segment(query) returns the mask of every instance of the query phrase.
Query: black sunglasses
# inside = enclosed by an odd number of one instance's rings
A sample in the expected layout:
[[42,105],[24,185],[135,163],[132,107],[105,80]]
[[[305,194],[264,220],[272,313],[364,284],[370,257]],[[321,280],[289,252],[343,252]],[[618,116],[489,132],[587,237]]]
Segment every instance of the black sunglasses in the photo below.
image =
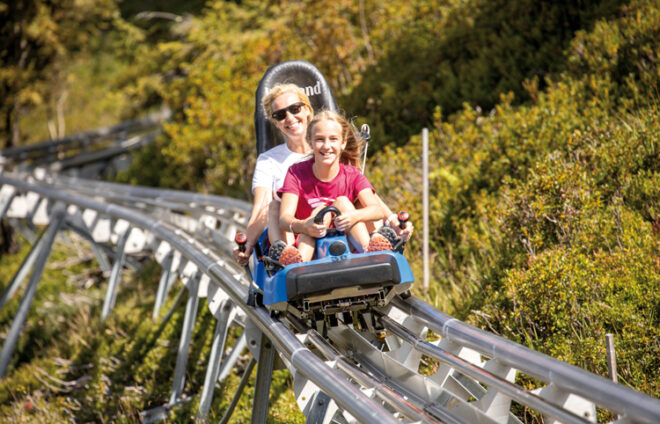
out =
[[280,121],[286,118],[287,111],[293,115],[299,114],[301,110],[305,103],[301,102],[297,102],[286,107],[273,112],[271,115],[274,120]]

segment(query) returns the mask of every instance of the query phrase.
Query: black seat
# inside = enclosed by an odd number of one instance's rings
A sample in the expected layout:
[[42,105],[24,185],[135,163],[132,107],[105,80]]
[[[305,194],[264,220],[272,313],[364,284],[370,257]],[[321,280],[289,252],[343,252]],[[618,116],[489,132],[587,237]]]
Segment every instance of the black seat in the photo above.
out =
[[261,79],[256,92],[255,119],[257,155],[279,144],[273,136],[273,129],[270,123],[266,118],[261,104],[261,100],[276,84],[293,83],[304,89],[315,112],[324,109],[335,111],[338,109],[330,88],[322,73],[312,64],[303,60],[293,60],[279,63],[269,68]]
[[365,288],[373,286],[386,286],[400,283],[400,273],[395,256],[384,254],[367,256],[353,257],[336,262],[329,262],[298,267],[288,271],[286,278],[286,288],[288,300],[298,300],[313,294],[318,295],[328,293],[334,289],[347,287],[358,286]]

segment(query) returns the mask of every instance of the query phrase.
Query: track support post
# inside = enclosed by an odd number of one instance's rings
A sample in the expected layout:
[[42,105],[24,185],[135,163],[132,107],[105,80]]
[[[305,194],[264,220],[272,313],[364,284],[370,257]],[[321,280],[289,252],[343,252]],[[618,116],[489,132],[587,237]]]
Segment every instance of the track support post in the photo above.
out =
[[223,416],[219,422],[219,424],[227,424],[230,419],[243,391],[249,380],[249,378],[256,364],[256,361],[254,357],[252,357],[249,362],[240,381],[233,398]]
[[267,418],[269,396],[275,357],[275,351],[270,340],[262,333],[261,339],[255,388],[251,423],[256,424],[265,423]]
[[241,353],[247,345],[247,340],[246,335],[244,330],[237,340],[229,354],[226,360],[221,364],[217,378],[217,382],[221,383],[229,374],[236,363]]
[[101,321],[105,321],[105,320],[114,306],[116,299],[116,293],[122,269],[126,258],[125,251],[125,245],[132,228],[129,226],[120,237],[117,244],[117,250],[114,264],[111,273],[102,311]]
[[328,395],[319,390],[311,401],[312,405],[306,420],[306,424],[323,424],[326,420],[332,400]]
[[170,251],[163,260],[162,265],[162,272],[159,283],[155,299],[154,308],[152,316],[152,320],[156,320],[167,293],[170,277],[172,273],[171,268],[173,257],[173,251]]
[[185,383],[185,372],[188,360],[190,341],[196,319],[199,301],[198,292],[200,277],[200,273],[198,270],[190,279],[188,283],[188,297],[180,341],[179,345],[173,382],[173,386],[169,404],[174,404],[180,399]]
[[36,259],[43,247],[45,240],[43,236],[46,232],[42,232],[39,236],[36,242],[32,246],[30,250],[0,298],[0,311],[7,302],[11,299],[18,288],[29,273],[33,266]]
[[39,252],[35,255],[34,262],[34,268],[32,272],[25,292],[0,354],[0,378],[4,376],[17,342],[20,331],[27,317],[28,312],[35,295],[37,286],[41,278],[45,265],[57,233],[64,219],[66,211],[63,204],[57,203],[49,219],[50,223],[43,238],[43,243],[39,243],[41,246],[36,249]]
[[70,229],[76,232],[90,242],[91,247],[96,257],[102,272],[107,273],[111,273],[111,267],[107,257],[99,245],[94,239],[92,232],[85,222],[80,211],[78,211],[74,214],[69,216],[67,223]]
[[16,195],[16,190],[13,186],[7,185],[3,185],[0,189],[0,219],[2,219],[8,210],[13,200]]
[[199,406],[198,418],[207,418],[213,398],[214,390],[220,368],[221,361],[224,350],[228,332],[231,322],[233,307],[232,301],[228,299],[219,307],[220,315],[217,320],[210,356]]

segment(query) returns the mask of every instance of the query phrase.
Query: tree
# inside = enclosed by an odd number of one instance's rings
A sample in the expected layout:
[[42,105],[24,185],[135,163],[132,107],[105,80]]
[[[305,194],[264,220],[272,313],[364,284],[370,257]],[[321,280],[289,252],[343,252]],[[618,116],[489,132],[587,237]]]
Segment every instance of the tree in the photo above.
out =
[[57,80],[63,63],[77,53],[90,48],[103,30],[107,30],[117,16],[115,3],[111,0],[91,1],[59,0],[17,0],[0,3],[0,61],[0,97],[4,100],[0,107],[0,146],[11,147],[21,144],[20,118],[32,106],[37,105],[61,95],[57,90]]

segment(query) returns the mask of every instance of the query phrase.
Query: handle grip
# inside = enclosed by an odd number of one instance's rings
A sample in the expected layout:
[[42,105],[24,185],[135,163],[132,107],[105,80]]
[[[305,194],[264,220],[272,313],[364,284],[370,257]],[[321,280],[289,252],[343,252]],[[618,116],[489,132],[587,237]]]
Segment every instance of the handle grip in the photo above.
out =
[[336,217],[342,213],[334,206],[330,205],[325,207],[318,212],[314,219],[314,223],[317,224],[323,224],[323,220],[326,213],[334,213]]
[[401,211],[397,213],[397,218],[399,222],[399,228],[403,230],[406,226],[406,224],[410,217],[408,212],[406,211]]
[[245,252],[245,245],[247,241],[247,235],[243,232],[237,232],[235,236],[234,240],[238,245],[239,249],[241,252]]

